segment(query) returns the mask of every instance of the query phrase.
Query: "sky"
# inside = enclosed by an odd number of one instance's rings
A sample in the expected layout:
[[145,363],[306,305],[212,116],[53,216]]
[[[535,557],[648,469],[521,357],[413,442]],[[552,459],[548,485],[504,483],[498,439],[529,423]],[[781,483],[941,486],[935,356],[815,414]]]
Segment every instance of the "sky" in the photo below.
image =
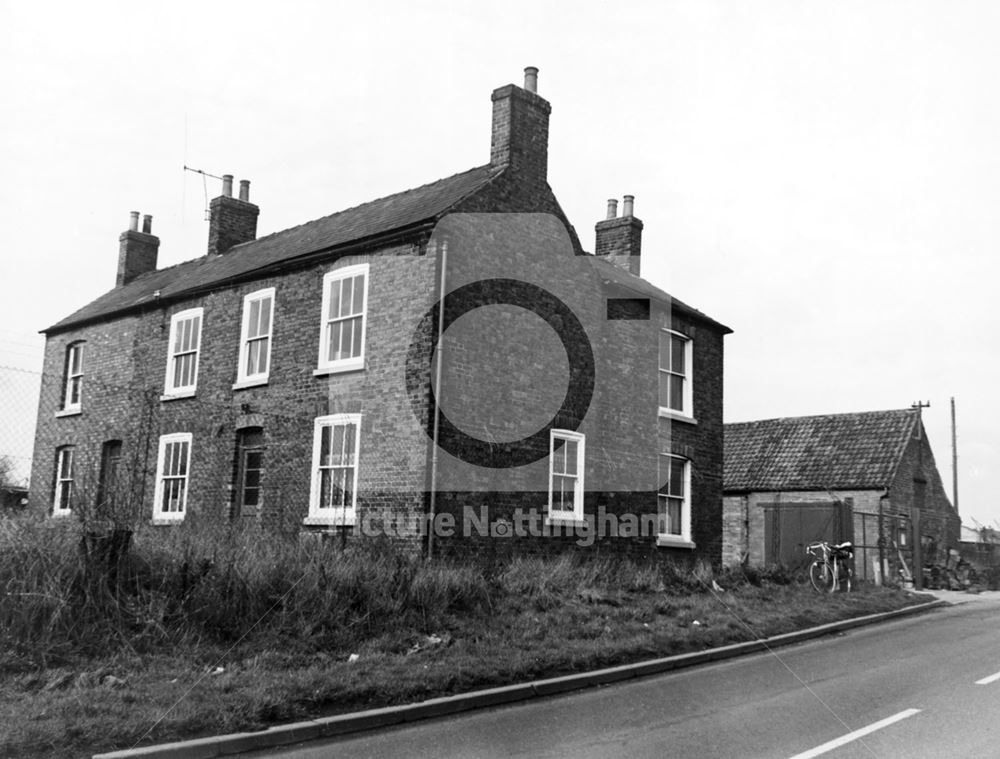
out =
[[0,0],[0,72],[5,116],[0,121],[0,367],[0,393],[0,451],[28,466],[45,328],[114,286],[119,237],[133,209],[152,216],[161,267],[200,256],[207,246],[206,199],[220,194],[220,182],[182,169],[186,166],[251,180],[251,200],[260,206],[259,236],[489,162],[491,90],[522,79],[525,65],[540,68],[538,90],[551,104],[549,182],[588,250],[609,198],[635,195],[635,214],[643,220],[643,276],[735,330],[726,340],[725,417],[728,421],[909,407],[915,401],[931,401],[923,416],[942,477],[951,493],[950,397],[957,403],[960,511],[966,524],[1000,524],[1000,509],[988,481],[1000,463],[1000,411],[990,395],[1000,384],[1000,356],[995,347],[1000,205],[1000,5],[922,0],[586,3],[329,2],[19,3]]

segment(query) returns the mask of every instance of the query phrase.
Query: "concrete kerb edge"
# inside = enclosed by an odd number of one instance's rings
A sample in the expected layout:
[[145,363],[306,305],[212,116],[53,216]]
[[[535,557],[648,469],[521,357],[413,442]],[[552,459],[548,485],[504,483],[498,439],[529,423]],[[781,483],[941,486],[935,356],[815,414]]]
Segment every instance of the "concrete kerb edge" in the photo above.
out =
[[949,605],[945,600],[936,600],[902,609],[839,621],[768,638],[598,670],[438,698],[416,703],[333,716],[273,727],[259,732],[232,734],[122,750],[94,755],[93,759],[206,759],[259,749],[291,744],[323,737],[331,737],[526,700],[662,673],[789,645],[842,631],[914,614]]

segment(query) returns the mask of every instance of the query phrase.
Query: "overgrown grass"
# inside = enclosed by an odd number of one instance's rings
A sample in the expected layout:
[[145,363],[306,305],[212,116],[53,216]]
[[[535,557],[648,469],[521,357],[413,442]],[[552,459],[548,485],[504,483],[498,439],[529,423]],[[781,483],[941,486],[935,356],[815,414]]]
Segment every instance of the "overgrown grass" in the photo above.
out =
[[73,754],[76,747],[109,749],[200,734],[258,728],[275,722],[395,703],[727,644],[914,603],[918,596],[868,587],[852,594],[819,595],[784,571],[685,569],[670,564],[574,556],[463,563],[427,562],[375,540],[350,547],[290,540],[251,527],[211,528],[192,522],[169,530],[145,529],[136,535],[128,559],[111,566],[80,551],[78,531],[27,521],[0,521],[0,665],[2,669],[0,754]]
[[239,640],[259,641],[288,637],[305,640],[318,649],[340,648],[395,629],[432,628],[448,613],[476,612],[489,607],[496,590],[475,566],[430,564],[376,540],[343,549],[331,543],[299,542],[249,526],[224,528],[188,524],[175,529],[147,529],[136,534],[130,555],[112,566],[84,555],[77,530],[40,522],[0,520],[0,626],[9,644],[1,664],[8,669],[57,663],[66,657],[120,648],[140,652],[195,642],[223,644]]

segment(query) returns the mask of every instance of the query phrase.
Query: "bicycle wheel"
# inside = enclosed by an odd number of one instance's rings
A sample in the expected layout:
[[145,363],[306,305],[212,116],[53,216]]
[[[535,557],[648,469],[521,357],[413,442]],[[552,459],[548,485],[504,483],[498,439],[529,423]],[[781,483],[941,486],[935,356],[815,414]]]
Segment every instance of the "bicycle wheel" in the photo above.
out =
[[838,568],[838,581],[843,591],[847,592],[851,591],[853,573],[847,560],[840,560]]
[[815,590],[822,592],[832,592],[834,588],[834,576],[831,564],[817,559],[810,567],[809,574],[811,583]]

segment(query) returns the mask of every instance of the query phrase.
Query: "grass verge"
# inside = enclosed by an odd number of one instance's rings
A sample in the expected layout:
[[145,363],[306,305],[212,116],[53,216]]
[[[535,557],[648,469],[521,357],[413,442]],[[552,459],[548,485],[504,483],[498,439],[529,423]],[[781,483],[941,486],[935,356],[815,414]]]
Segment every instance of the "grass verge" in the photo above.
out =
[[[820,595],[784,572],[725,572],[595,558],[522,558],[462,565],[426,564],[384,545],[344,551],[328,546],[304,546],[244,530],[224,535],[192,530],[137,536],[128,564],[116,572],[113,586],[94,580],[94,569],[75,547],[78,536],[28,524],[0,531],[0,574],[5,592],[0,602],[0,714],[0,755],[70,756],[209,734],[258,729],[275,723],[394,704],[709,648],[920,603],[925,596],[868,586],[850,594]],[[711,591],[713,579],[724,591]]]

